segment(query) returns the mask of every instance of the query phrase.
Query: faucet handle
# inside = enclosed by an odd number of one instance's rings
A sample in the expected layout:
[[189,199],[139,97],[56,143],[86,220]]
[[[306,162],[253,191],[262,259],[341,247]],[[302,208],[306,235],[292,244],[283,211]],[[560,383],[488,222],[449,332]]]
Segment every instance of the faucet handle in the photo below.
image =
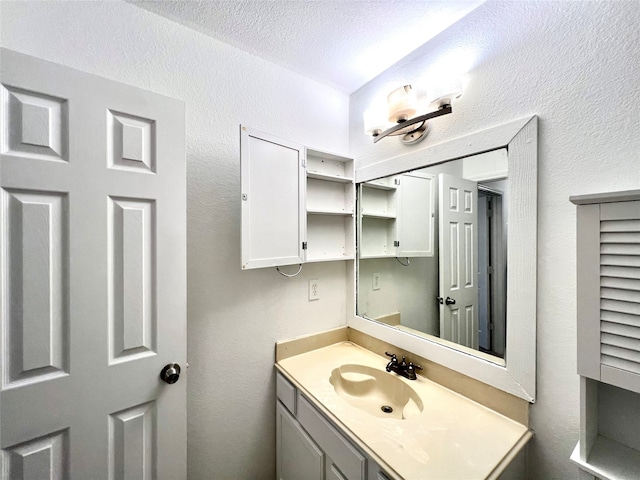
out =
[[385,352],[386,355],[390,357],[392,362],[397,362],[397,357],[395,353],[393,353]]
[[408,369],[414,369],[423,370],[423,367],[417,364],[415,364],[411,362],[409,362]]

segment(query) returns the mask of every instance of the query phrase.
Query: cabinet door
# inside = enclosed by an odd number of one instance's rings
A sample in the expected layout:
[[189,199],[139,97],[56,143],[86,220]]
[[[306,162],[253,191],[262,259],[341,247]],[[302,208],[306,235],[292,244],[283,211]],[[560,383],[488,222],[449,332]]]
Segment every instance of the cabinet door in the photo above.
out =
[[303,263],[306,225],[306,214],[304,201],[306,181],[304,148],[300,145],[260,132],[245,126],[241,126],[241,158],[242,268],[247,269]]
[[399,192],[398,220],[397,224],[399,245],[397,255],[403,257],[429,257],[434,255],[435,187],[434,175],[416,172],[403,174],[400,179]]
[[579,206],[578,213],[578,370],[581,375],[640,393],[640,200]]
[[276,423],[277,445],[277,480],[323,480],[324,466],[324,457],[323,453],[281,403],[277,401]]

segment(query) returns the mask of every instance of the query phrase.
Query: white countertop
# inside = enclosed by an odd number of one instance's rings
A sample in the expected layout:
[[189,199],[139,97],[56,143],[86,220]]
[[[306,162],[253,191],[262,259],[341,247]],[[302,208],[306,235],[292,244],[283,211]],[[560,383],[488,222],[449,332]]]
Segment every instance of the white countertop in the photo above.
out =
[[383,468],[403,479],[481,479],[497,477],[517,452],[531,438],[531,432],[523,425],[420,376],[413,381],[398,377],[416,391],[424,403],[424,411],[407,419],[381,418],[370,414],[352,405],[337,394],[329,380],[333,369],[346,364],[358,364],[384,370],[388,360],[350,342],[342,342],[283,359],[277,363],[278,368],[290,378],[317,406],[345,428],[350,437],[377,461]]

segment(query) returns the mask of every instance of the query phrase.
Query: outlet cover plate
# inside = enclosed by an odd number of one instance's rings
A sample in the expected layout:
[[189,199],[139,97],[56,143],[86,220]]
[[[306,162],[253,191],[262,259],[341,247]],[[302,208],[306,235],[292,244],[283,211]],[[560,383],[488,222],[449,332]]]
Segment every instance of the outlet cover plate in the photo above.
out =
[[319,300],[319,279],[313,279],[309,280],[309,301],[318,300]]

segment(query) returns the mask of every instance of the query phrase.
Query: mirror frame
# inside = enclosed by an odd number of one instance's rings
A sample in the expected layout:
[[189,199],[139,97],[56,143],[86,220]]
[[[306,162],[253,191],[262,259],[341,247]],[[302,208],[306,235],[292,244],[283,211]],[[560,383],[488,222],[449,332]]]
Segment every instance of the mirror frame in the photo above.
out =
[[506,365],[500,365],[443,343],[412,334],[356,314],[357,267],[354,272],[353,297],[353,315],[348,322],[349,326],[374,337],[382,339],[401,348],[533,403],[536,392],[536,330],[537,266],[537,116],[532,116],[518,120],[357,169],[354,180],[358,183],[426,167],[501,148],[507,148],[509,165],[508,183],[510,192],[520,192],[509,197],[510,218],[518,218],[518,222],[508,224],[507,321],[506,350]]

